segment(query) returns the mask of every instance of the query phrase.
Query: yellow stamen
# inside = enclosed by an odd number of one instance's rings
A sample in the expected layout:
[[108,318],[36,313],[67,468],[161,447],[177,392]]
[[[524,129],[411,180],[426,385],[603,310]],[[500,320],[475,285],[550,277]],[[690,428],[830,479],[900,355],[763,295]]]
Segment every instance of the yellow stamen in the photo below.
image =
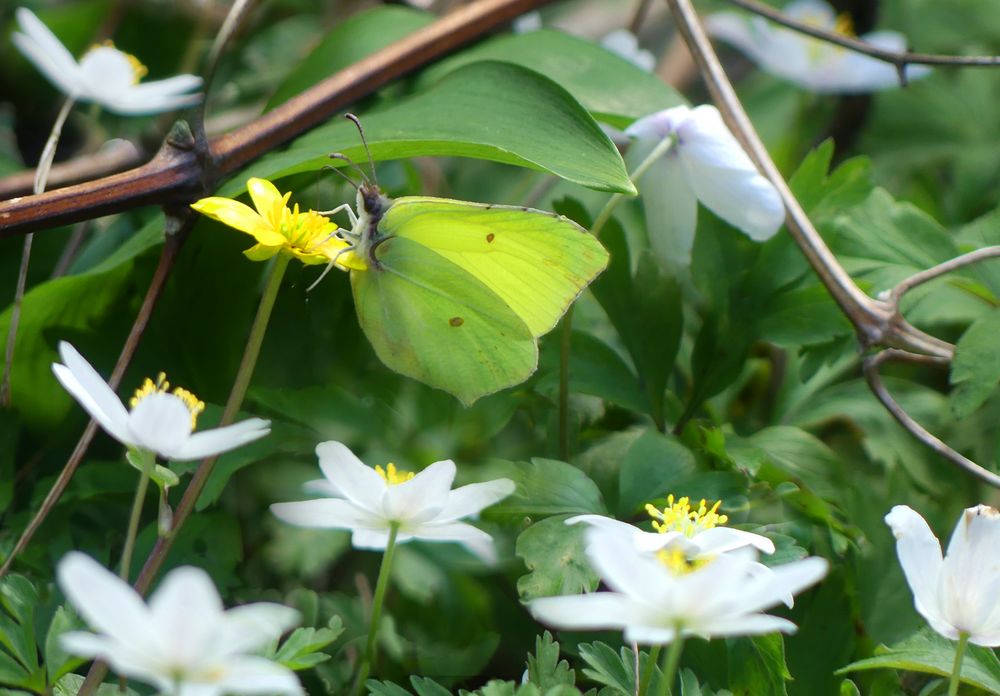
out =
[[677,576],[684,575],[700,568],[711,562],[712,558],[689,559],[680,548],[674,547],[673,548],[663,549],[656,553],[656,557],[667,569],[672,575]]
[[129,403],[131,409],[135,409],[139,402],[154,393],[170,393],[179,398],[191,414],[191,431],[195,430],[197,423],[197,417],[205,410],[205,403],[197,398],[193,393],[185,389],[178,387],[170,391],[170,384],[164,372],[160,372],[155,381],[147,378],[135,392]]
[[89,50],[103,47],[113,49],[124,55],[131,67],[133,75],[133,84],[138,84],[140,80],[148,74],[148,68],[137,58],[134,55],[126,53],[117,49],[113,41],[108,38],[101,43],[92,45]]
[[385,469],[380,466],[376,465],[375,470],[388,485],[397,485],[408,481],[414,478],[415,473],[397,469],[394,463],[388,463]]
[[852,15],[848,12],[843,12],[837,16],[833,30],[839,35],[851,38],[857,38],[854,29]]
[[722,501],[717,501],[709,507],[705,499],[701,500],[697,509],[692,511],[689,498],[685,496],[675,500],[674,494],[669,494],[667,498],[667,506],[661,510],[648,503],[645,508],[647,512],[653,519],[653,526],[659,533],[680,532],[689,538],[700,532],[725,524],[728,520],[728,516],[717,514]]

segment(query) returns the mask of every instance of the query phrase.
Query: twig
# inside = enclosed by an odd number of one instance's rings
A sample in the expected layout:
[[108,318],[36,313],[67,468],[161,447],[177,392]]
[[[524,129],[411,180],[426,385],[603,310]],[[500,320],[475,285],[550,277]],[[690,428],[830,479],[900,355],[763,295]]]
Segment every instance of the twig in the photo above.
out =
[[897,305],[904,294],[915,287],[948,273],[983,260],[1000,257],[1000,246],[988,246],[956,257],[913,275],[900,282],[888,293],[887,298],[893,303]]
[[793,30],[810,36],[854,51],[884,62],[894,65],[901,74],[906,66],[912,64],[945,66],[988,67],[1000,66],[1000,56],[959,56],[921,53],[883,49],[861,40],[843,35],[790,18],[781,12],[756,0],[727,0],[732,4]]
[[[108,143],[97,152],[53,165],[49,174],[48,189],[53,190],[66,185],[88,180],[122,171],[138,165],[142,162],[142,156],[134,144],[125,140],[116,139]],[[31,193],[35,172],[34,168],[0,178],[0,201]]]
[[777,189],[786,208],[786,225],[794,240],[835,301],[854,326],[863,347],[883,345],[950,359],[954,349],[952,345],[917,329],[904,320],[889,303],[869,297],[853,281],[827,246],[784,180],[759,137],[736,94],[689,0],[666,0],[670,9],[715,102],[727,124],[760,170]]
[[[521,14],[546,4],[552,0],[479,0],[449,14],[430,25],[341,71],[243,127],[211,142],[210,147],[216,175],[223,176],[232,173],[254,159],[323,122],[335,113],[389,83],[509,22]],[[126,172],[36,196],[27,196],[0,203],[0,238],[119,212],[142,205],[189,202],[201,191],[201,166],[192,153],[178,152],[176,148],[164,148],[151,162]]]
[[880,365],[889,360],[899,360],[946,366],[948,361],[894,349],[889,349],[866,358],[863,362],[863,372],[870,389],[889,412],[910,434],[939,455],[974,476],[994,487],[1000,488],[1000,475],[991,472],[959,453],[928,431],[902,408],[885,387],[879,372]]

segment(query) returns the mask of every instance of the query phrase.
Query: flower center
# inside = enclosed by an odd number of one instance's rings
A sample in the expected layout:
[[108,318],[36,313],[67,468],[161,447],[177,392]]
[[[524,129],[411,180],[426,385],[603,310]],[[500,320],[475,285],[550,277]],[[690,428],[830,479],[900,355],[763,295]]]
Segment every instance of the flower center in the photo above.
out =
[[121,55],[125,57],[132,69],[133,85],[138,84],[142,78],[148,74],[148,68],[133,55],[119,50],[109,38],[98,44],[92,45],[88,51],[89,52],[99,48],[109,48],[116,51]]
[[688,558],[680,548],[676,547],[672,547],[656,552],[656,558],[668,571],[672,576],[681,576],[694,571],[706,565],[711,562],[712,558],[708,557],[694,559]]
[[205,407],[204,402],[198,399],[191,391],[178,387],[170,391],[170,384],[167,380],[165,373],[161,372],[157,375],[156,382],[147,377],[142,385],[135,392],[129,403],[131,409],[135,409],[138,404],[145,398],[156,393],[168,393],[178,397],[187,408],[191,416],[191,430],[195,431],[198,415],[204,411]]
[[389,486],[396,485],[409,481],[414,478],[415,473],[396,469],[395,463],[388,463],[384,470],[381,466],[376,465],[375,470]]
[[675,500],[674,495],[670,494],[667,498],[667,506],[661,510],[650,504],[646,504],[646,511],[653,519],[653,526],[659,533],[680,532],[690,538],[703,531],[725,524],[728,520],[728,516],[717,514],[722,501],[717,501],[709,507],[705,499],[701,500],[697,509],[692,510],[688,496]]

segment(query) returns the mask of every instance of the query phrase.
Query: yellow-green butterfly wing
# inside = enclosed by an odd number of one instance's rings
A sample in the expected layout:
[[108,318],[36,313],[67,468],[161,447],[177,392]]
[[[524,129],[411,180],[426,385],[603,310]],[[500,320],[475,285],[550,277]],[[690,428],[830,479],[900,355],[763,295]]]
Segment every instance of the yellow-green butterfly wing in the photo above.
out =
[[449,392],[468,405],[486,394],[523,382],[537,368],[537,337],[552,329],[575,298],[607,266],[608,254],[598,241],[567,218],[535,210],[423,197],[410,197],[394,200],[378,223],[374,238],[366,246],[371,257],[368,270],[350,272],[360,324],[381,360],[393,370]]

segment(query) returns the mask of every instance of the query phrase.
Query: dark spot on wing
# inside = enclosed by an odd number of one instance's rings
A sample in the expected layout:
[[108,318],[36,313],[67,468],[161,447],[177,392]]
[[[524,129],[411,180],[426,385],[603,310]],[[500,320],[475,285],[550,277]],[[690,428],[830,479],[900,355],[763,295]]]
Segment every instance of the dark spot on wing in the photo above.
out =
[[458,327],[464,324],[464,318],[456,316],[449,319],[449,324],[453,327]]
[[494,233],[488,233],[486,237],[486,241],[491,244],[495,238],[495,237]]

